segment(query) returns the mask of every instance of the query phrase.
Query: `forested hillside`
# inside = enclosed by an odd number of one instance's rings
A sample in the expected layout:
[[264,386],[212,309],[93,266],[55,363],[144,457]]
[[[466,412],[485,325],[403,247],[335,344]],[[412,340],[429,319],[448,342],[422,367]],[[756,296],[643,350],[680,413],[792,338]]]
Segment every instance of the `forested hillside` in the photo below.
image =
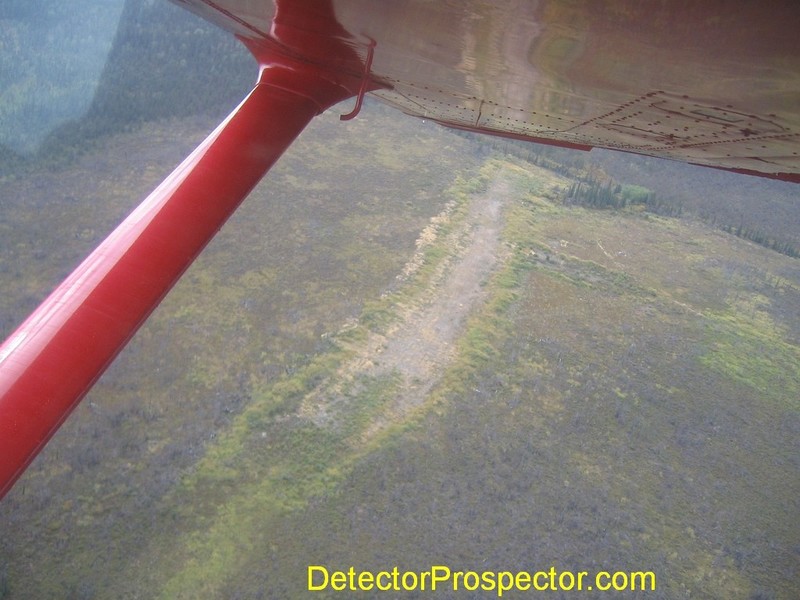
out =
[[[551,596],[792,600],[797,597],[800,494],[800,260],[720,230],[734,218],[795,245],[800,238],[798,187],[619,155],[583,153],[467,137],[369,102],[355,121],[339,122],[350,102],[316,118],[179,282],[6,498],[0,501],[0,598],[307,598],[309,564],[335,569],[422,571],[438,564],[465,571],[653,572],[657,589],[644,593],[553,590]],[[253,64],[235,43],[170,3],[127,0],[92,101],[83,117],[62,125],[36,153],[6,152],[0,195],[0,330],[3,337],[185,157],[251,86]],[[475,597],[463,588],[457,593],[403,592],[403,597]],[[347,596],[328,589],[319,598]]]
[[[27,163],[62,165],[90,147],[95,140],[143,122],[188,115],[211,115],[219,119],[232,109],[251,88],[257,74],[254,60],[235,39],[170,2],[146,0],[118,0],[100,4],[88,1],[66,4],[13,0],[2,8],[5,49],[0,55],[0,80],[4,89],[0,110],[3,125],[0,140],[0,175],[18,173]],[[39,41],[43,37],[49,41],[43,48]]]

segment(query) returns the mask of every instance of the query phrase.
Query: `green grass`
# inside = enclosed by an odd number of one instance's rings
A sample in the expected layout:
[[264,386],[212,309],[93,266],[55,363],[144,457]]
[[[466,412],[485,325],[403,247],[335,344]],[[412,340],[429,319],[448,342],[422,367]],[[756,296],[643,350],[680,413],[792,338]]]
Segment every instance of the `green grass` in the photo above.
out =
[[[786,460],[786,449],[769,433],[785,414],[796,414],[797,350],[769,316],[767,299],[743,291],[754,286],[752,277],[732,278],[724,294],[740,298],[723,314],[708,311],[718,304],[719,280],[714,278],[693,290],[692,306],[679,303],[683,283],[661,275],[680,268],[701,268],[695,254],[667,254],[657,269],[648,268],[649,254],[609,262],[595,240],[625,233],[632,242],[697,245],[697,240],[678,223],[615,215],[593,216],[582,224],[570,209],[544,205],[542,198],[526,198],[508,207],[503,238],[512,255],[486,283],[487,302],[471,315],[453,361],[421,411],[360,451],[332,452],[326,465],[337,465],[335,478],[325,479],[316,503],[297,504],[274,525],[280,532],[302,531],[300,538],[286,544],[266,580],[279,582],[301,596],[304,564],[377,565],[374,556],[402,557],[409,569],[465,556],[502,556],[525,565],[595,561],[657,571],[662,598],[688,593],[744,600],[766,588],[787,599],[792,579],[766,579],[758,568],[761,558],[741,553],[742,541],[769,533],[774,549],[791,546],[791,484],[786,481],[788,463],[778,472],[760,473],[761,460]],[[256,559],[239,562],[234,579],[238,589],[257,589]],[[392,394],[390,381],[362,382],[365,400],[381,406],[381,394]],[[742,249],[725,238],[702,242],[733,256]],[[348,529],[338,526],[360,513],[381,515],[378,521],[358,521]],[[764,549],[773,564],[786,566],[787,555]],[[746,391],[771,384],[771,391],[754,400]],[[711,517],[722,509],[727,527],[720,531]],[[569,222],[570,245],[554,247]],[[254,554],[276,556],[263,543]],[[482,506],[503,507],[500,519]]]
[[709,315],[707,326],[707,338],[708,351],[699,358],[705,366],[751,388],[763,399],[781,403],[785,409],[800,411],[800,347],[785,341],[785,332],[778,328],[766,310],[770,300],[761,295],[752,295],[734,303],[726,313]]
[[[790,598],[795,583],[791,549],[797,538],[794,436],[800,393],[800,352],[789,332],[799,330],[789,297],[797,284],[795,262],[691,223],[640,214],[566,207],[553,200],[564,178],[518,161],[489,160],[477,173],[437,173],[440,196],[402,197],[409,187],[395,157],[376,152],[389,178],[363,194],[338,186],[333,145],[300,140],[300,150],[315,150],[330,186],[312,185],[302,174],[303,161],[291,158],[271,183],[285,192],[303,184],[304,207],[260,197],[271,220],[245,215],[188,277],[137,341],[124,369],[99,388],[110,398],[85,414],[58,449],[63,451],[107,427],[115,433],[106,470],[78,472],[78,463],[46,456],[29,481],[68,482],[28,498],[35,527],[11,530],[20,557],[9,564],[8,585],[25,580],[25,561],[44,574],[32,594],[61,596],[92,574],[98,597],[255,597],[304,597],[305,565],[420,568],[439,563],[459,568],[619,568],[657,571],[660,597]],[[366,374],[350,365],[353,357],[432,296],[462,242],[459,232],[473,193],[486,193],[500,176],[513,192],[504,207],[502,249],[506,258],[484,283],[485,302],[472,312],[441,379],[420,406],[405,413],[393,408],[404,384],[398,372]],[[367,133],[342,155],[348,169],[359,166],[345,157],[370,149]],[[199,443],[181,428],[217,419]],[[242,398],[221,417],[204,406],[236,397]],[[66,550],[56,565],[43,547],[57,538]],[[153,473],[175,478],[151,497]],[[98,556],[98,537],[120,548]],[[198,452],[192,458],[168,453],[189,446]],[[440,146],[420,138],[420,156]],[[376,201],[375,188],[393,197]],[[253,253],[242,261],[242,245]],[[178,375],[173,364],[188,364]]]
[[[444,560],[469,566],[480,556],[504,568],[551,564],[656,570],[660,597],[701,596],[749,599],[763,593],[790,599],[794,583],[790,571],[793,524],[790,428],[780,429],[787,419],[796,421],[796,348],[768,312],[769,303],[751,290],[770,278],[757,270],[724,283],[710,277],[682,297],[685,282],[668,274],[704,268],[693,254],[666,251],[685,244],[738,264],[748,248],[728,237],[701,238],[679,222],[609,214],[583,219],[585,211],[552,206],[542,211],[542,200],[522,200],[507,209],[504,239],[513,255],[487,283],[488,301],[471,316],[454,360],[429,399],[426,412],[355,459],[340,484],[345,490],[288,516],[278,527],[281,551],[260,551],[274,562],[269,574],[252,575],[258,561],[252,559],[239,571],[237,589],[254,591],[265,581],[282,584],[290,597],[302,596],[304,564],[381,568],[386,560],[402,560],[404,568],[421,568]],[[612,241],[625,239],[631,249],[612,263],[596,245],[598,239],[609,249]],[[777,368],[788,382],[766,395],[753,397],[752,390],[773,379]],[[788,263],[764,258],[759,269]],[[728,301],[731,309],[721,314],[710,311]],[[570,245],[552,247],[569,232]],[[774,349],[760,357],[747,351]],[[760,567],[773,565],[769,575]]]

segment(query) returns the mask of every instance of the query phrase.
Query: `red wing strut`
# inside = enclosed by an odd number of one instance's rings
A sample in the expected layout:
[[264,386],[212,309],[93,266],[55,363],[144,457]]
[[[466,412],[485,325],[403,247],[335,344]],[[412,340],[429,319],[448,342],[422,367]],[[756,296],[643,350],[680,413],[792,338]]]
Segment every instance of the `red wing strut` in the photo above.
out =
[[[342,33],[325,2],[315,2],[319,42],[341,70],[337,72],[284,55],[275,41],[249,39],[248,44],[261,64],[259,81],[251,93],[215,131],[51,294],[0,348],[0,498],[8,490],[163,297],[266,172],[314,116],[331,105],[355,94],[361,84],[362,61],[352,46],[341,44]],[[291,9],[277,15],[272,29],[291,43],[292,30],[282,31],[279,17],[293,19]],[[342,67],[353,71],[356,77],[341,72]]]

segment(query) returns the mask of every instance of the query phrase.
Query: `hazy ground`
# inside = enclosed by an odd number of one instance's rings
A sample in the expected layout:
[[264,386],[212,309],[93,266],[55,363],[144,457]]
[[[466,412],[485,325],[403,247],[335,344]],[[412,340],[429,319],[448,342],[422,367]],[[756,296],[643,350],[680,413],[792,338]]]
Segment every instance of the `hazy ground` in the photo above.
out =
[[[800,379],[800,265],[795,260],[695,223],[629,211],[601,211],[565,206],[558,200],[570,181],[519,159],[479,160],[471,141],[370,108],[346,129],[327,116],[303,136],[182,281],[0,507],[0,589],[8,598],[305,597],[306,566],[423,569],[439,563],[462,569],[654,570],[659,580],[653,598],[794,598],[798,582],[798,451]],[[14,321],[198,139],[202,126],[181,121],[118,137],[68,170],[5,183],[3,193],[4,324]],[[41,214],[56,215],[52,234]]]

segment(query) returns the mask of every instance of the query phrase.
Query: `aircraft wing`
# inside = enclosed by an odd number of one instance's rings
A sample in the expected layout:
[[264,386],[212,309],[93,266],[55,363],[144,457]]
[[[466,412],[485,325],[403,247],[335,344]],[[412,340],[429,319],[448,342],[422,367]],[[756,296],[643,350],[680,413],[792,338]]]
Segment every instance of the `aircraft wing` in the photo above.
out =
[[[182,5],[244,39],[271,39],[307,61],[337,68],[331,57],[309,40],[332,34],[364,59],[371,44],[375,47],[369,75],[373,96],[409,114],[468,130],[585,149],[595,147],[614,149],[799,182],[800,174],[800,3],[788,1],[732,2],[724,0],[649,2],[634,0],[458,0],[335,0],[294,2],[290,37],[272,26],[275,6],[271,0],[176,0]],[[336,33],[327,32],[333,22],[318,16],[327,12],[336,20]]]
[[354,117],[366,92],[408,113],[453,127],[576,148],[603,147],[684,161],[800,183],[800,3],[789,2],[575,0],[173,0],[241,38],[261,66],[255,88],[236,110],[62,283],[0,347],[0,498],[4,495],[150,313],[259,180],[315,115],[346,98],[356,98]]

